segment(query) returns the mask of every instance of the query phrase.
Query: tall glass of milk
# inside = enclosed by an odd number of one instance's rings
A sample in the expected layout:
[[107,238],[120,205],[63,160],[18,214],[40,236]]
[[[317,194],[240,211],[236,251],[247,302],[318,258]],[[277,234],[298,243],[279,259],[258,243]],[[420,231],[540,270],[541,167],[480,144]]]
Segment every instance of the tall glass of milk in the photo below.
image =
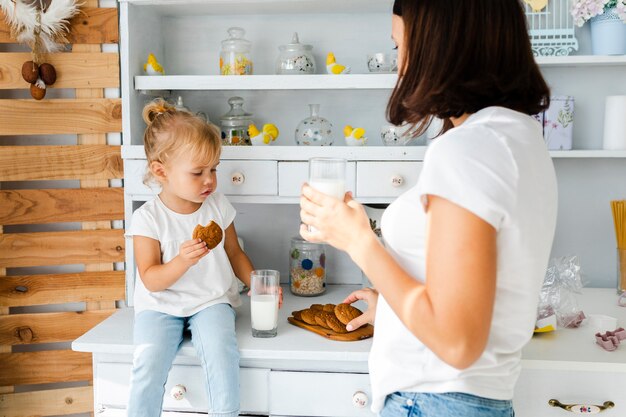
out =
[[279,292],[280,278],[279,271],[273,270],[254,270],[251,274],[251,289],[250,293],[251,297],[251,324],[253,337],[260,337],[265,338],[277,336],[279,300]]
[[[311,158],[309,161],[309,185],[313,188],[327,195],[343,200],[346,190],[346,167],[347,163],[346,159],[340,158]],[[309,226],[309,231],[314,231],[313,227]]]

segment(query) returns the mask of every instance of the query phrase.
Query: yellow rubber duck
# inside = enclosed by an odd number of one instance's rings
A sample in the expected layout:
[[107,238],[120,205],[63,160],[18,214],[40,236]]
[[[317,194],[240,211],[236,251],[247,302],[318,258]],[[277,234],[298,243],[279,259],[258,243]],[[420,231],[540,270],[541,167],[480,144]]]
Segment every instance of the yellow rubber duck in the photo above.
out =
[[327,56],[326,64],[327,72],[330,74],[336,74],[334,75],[343,74],[347,74],[351,71],[350,67],[342,65],[336,63],[336,59],[333,53],[329,52]]
[[250,124],[248,130],[248,131],[252,145],[268,145],[272,142],[276,140],[279,135],[279,131],[277,127],[273,124],[265,124],[260,132],[254,124]]
[[539,12],[545,8],[548,4],[548,0],[524,0],[525,2],[526,3],[530,5],[534,13]]
[[164,69],[163,68],[158,62],[155,56],[151,53],[150,53],[146,62],[143,67],[145,73],[149,75],[165,75]]
[[368,139],[364,136],[366,132],[364,128],[353,128],[349,125],[344,126],[344,134],[345,140],[347,145],[352,146],[362,146],[366,144]]

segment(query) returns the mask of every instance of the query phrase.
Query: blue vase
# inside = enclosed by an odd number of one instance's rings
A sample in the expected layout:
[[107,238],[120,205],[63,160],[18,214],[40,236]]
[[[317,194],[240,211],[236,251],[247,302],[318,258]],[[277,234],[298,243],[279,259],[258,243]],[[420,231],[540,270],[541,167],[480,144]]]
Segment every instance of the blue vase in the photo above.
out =
[[591,29],[592,51],[593,55],[622,55],[626,54],[626,24],[622,21],[617,13],[614,7],[597,16],[590,19]]

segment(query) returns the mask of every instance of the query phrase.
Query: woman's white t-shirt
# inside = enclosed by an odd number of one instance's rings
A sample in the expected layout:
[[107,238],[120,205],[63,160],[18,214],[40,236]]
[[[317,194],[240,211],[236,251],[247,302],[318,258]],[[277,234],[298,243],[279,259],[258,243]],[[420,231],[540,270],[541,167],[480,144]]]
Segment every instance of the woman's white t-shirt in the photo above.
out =
[[[188,317],[207,307],[220,303],[227,303],[235,307],[241,304],[238,289],[238,284],[224,247],[224,238],[219,245],[212,250],[195,265],[191,267],[170,287],[162,291],[151,292],[145,288],[137,269],[134,295],[135,313],[145,310],[153,310],[180,317]],[[180,246],[184,242],[192,239],[192,233],[197,224],[205,226],[213,220],[225,231],[237,215],[235,209],[222,193],[213,193],[206,199],[198,210],[190,214],[176,213],[165,206],[158,196],[154,200],[147,202],[133,213],[130,229],[127,232],[127,236],[145,236],[159,241],[162,255],[162,262],[166,263],[178,255]]]
[[[520,370],[521,349],[532,338],[539,292],[548,262],[555,229],[557,210],[557,185],[553,164],[543,140],[541,125],[528,115],[500,107],[489,107],[471,115],[464,123],[434,140],[427,151],[417,185],[395,200],[384,213],[381,224],[386,247],[401,266],[418,281],[426,282],[426,216],[422,202],[429,194],[442,197],[471,212],[493,226],[497,232],[497,272],[494,310],[487,345],[480,358],[467,369],[459,370],[443,362],[404,326],[381,295],[377,306],[374,339],[369,361],[373,399],[372,410],[379,412],[388,394],[399,391],[440,393],[447,392],[461,392],[494,399],[511,399]],[[455,291],[455,281],[464,279],[461,275],[448,277],[450,291]]]

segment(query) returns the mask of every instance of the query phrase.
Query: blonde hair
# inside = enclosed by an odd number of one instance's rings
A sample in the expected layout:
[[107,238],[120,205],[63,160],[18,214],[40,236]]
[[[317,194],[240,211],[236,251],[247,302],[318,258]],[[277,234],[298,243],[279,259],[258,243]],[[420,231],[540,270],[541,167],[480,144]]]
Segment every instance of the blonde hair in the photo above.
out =
[[144,107],[142,114],[143,119],[147,126],[144,132],[144,147],[148,166],[143,182],[147,184],[156,181],[149,167],[153,161],[165,164],[173,158],[183,152],[189,152],[200,161],[218,161],[221,153],[221,142],[219,129],[214,125],[187,111],[179,110],[159,97],[148,104]]

